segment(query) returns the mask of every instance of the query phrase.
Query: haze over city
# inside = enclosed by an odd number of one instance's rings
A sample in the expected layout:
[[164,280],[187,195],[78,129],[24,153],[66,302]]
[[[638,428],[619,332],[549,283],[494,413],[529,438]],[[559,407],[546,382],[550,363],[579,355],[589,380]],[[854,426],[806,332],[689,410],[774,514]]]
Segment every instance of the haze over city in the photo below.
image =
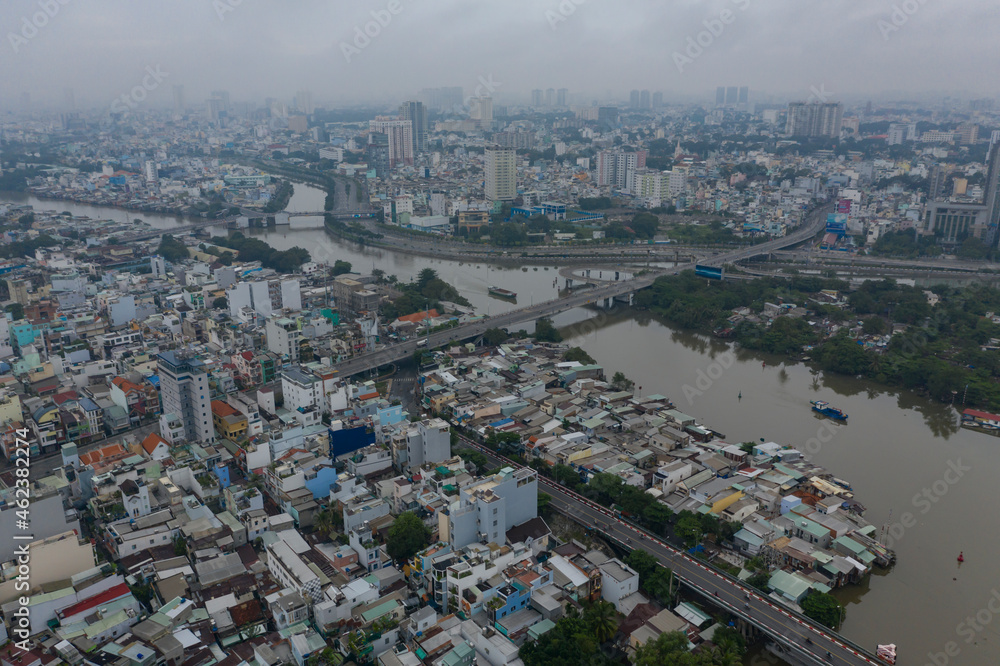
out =
[[[229,90],[234,100],[258,100],[311,88],[321,106],[397,101],[425,87],[462,86],[470,94],[483,76],[503,84],[493,96],[501,101],[522,99],[534,87],[569,87],[574,103],[621,98],[631,87],[661,90],[677,101],[704,98],[718,85],[746,84],[766,98],[806,98],[812,87],[824,86],[841,100],[865,97],[887,100],[928,93],[977,96],[997,93],[996,78],[983,75],[983,66],[996,57],[992,22],[997,6],[988,0],[967,0],[960,4],[919,0],[904,2],[715,0],[658,5],[643,1],[520,0],[492,4],[447,0],[350,3],[307,0],[280,3],[275,0],[180,0],[139,4],[125,0],[51,3],[59,9],[30,39],[23,39],[24,24],[41,10],[38,0],[6,0],[0,8],[0,26],[5,54],[0,60],[1,104],[8,105],[24,91],[39,103],[59,104],[65,88],[73,88],[78,104],[103,106],[142,79],[145,66],[160,67],[194,99],[219,88]],[[679,68],[674,55],[690,56],[688,38],[696,39],[715,20],[715,30],[701,54]],[[372,12],[390,17],[366,46],[354,53],[357,30],[374,20]],[[150,93],[149,105],[169,105],[169,87]],[[732,13],[727,24],[717,22],[723,11]]]
[[1000,96],[997,0],[492,0],[0,0],[0,666],[888,666],[1000,664],[997,572],[1000,532],[990,509],[1000,468]]

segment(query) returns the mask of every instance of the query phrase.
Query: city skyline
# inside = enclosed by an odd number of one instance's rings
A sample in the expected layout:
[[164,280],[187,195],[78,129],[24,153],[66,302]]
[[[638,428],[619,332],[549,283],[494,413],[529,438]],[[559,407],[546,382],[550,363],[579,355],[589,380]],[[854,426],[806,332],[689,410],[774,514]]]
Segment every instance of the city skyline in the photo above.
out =
[[[571,103],[627,97],[631,88],[665,92],[665,102],[714,98],[716,82],[737,81],[760,93],[791,100],[808,98],[813,87],[832,91],[842,101],[852,96],[890,99],[930,93],[975,97],[997,95],[997,89],[973,63],[987,59],[989,5],[982,1],[967,2],[960,14],[942,5],[920,4],[909,14],[891,5],[851,7],[844,1],[803,6],[764,6],[741,0],[682,4],[652,15],[641,15],[635,5],[509,3],[470,11],[454,2],[439,2],[434,9],[397,2],[381,5],[333,8],[309,1],[293,7],[219,0],[216,4],[182,0],[165,8],[99,2],[95,6],[59,5],[49,18],[35,1],[13,0],[0,11],[8,53],[0,62],[0,74],[12,105],[26,92],[37,105],[64,105],[70,88],[74,106],[103,107],[139,85],[145,85],[142,103],[156,109],[173,106],[173,85],[184,85],[187,104],[202,105],[214,89],[227,88],[239,100],[258,100],[275,95],[292,100],[300,90],[311,90],[317,107],[414,99],[422,88],[460,86],[471,96],[487,82],[495,99],[528,97],[532,89],[568,88]],[[612,62],[585,46],[610,41],[621,44]],[[542,57],[568,49],[579,56],[536,66]],[[527,23],[526,36],[512,42],[504,32]],[[437,32],[448,35],[447,42],[437,45],[427,39]],[[661,65],[654,74],[648,68],[650,62]],[[962,50],[939,47],[962,43]]]

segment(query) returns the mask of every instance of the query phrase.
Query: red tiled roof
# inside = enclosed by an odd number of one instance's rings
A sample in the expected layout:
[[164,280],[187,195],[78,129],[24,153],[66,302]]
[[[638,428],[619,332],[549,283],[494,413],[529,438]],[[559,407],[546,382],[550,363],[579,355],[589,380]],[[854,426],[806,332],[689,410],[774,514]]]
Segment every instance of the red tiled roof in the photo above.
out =
[[421,322],[428,318],[435,318],[440,316],[436,309],[432,309],[428,311],[422,311],[408,315],[403,316],[398,318],[396,321],[416,323]]
[[161,443],[169,445],[169,443],[159,435],[156,433],[150,433],[143,441],[141,445],[143,449],[147,454],[151,455],[160,444]]
[[217,400],[211,400],[211,406],[213,415],[216,415],[221,417],[239,415],[239,412],[229,404],[225,402]]
[[59,611],[58,612],[61,618],[70,617],[79,613],[125,596],[131,594],[127,584],[121,583],[113,587],[81,601]]

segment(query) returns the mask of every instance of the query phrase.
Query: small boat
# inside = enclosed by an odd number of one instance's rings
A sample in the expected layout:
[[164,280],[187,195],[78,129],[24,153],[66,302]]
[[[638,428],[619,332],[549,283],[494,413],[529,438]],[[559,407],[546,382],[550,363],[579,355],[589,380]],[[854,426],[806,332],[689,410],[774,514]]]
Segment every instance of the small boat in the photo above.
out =
[[488,286],[488,293],[502,298],[515,299],[517,298],[517,293],[506,289],[494,286]]
[[960,563],[964,562],[964,551],[960,551],[960,553],[957,559],[958,562]]
[[810,401],[813,411],[833,419],[846,422],[848,419],[848,415],[841,410],[830,406],[826,401]]
[[890,665],[896,665],[896,644],[888,644],[886,645],[878,645],[876,655],[879,659]]

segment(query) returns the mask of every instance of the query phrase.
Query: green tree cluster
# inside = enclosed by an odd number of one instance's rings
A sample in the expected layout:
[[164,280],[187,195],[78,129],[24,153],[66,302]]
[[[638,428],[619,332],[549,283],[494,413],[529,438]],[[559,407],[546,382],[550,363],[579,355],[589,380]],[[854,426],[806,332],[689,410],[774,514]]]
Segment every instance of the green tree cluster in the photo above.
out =
[[395,318],[439,307],[441,301],[448,301],[467,306],[469,302],[450,284],[441,279],[433,269],[425,268],[420,273],[414,282],[403,284],[397,283],[395,288],[401,291],[402,295],[390,303],[383,305],[383,314],[389,318]]
[[232,249],[238,252],[240,261],[260,261],[262,266],[284,274],[297,272],[303,264],[310,260],[310,253],[306,250],[297,246],[284,251],[276,250],[261,240],[254,238],[247,238],[240,232],[234,232],[228,238],[220,237],[215,237],[211,239],[214,244]]
[[562,335],[554,325],[551,319],[546,318],[542,318],[536,321],[535,332],[533,336],[536,341],[557,343],[562,341]]
[[408,511],[399,515],[393,522],[389,529],[386,542],[386,548],[389,555],[398,563],[404,563],[428,545],[431,533],[420,518],[412,512]]

